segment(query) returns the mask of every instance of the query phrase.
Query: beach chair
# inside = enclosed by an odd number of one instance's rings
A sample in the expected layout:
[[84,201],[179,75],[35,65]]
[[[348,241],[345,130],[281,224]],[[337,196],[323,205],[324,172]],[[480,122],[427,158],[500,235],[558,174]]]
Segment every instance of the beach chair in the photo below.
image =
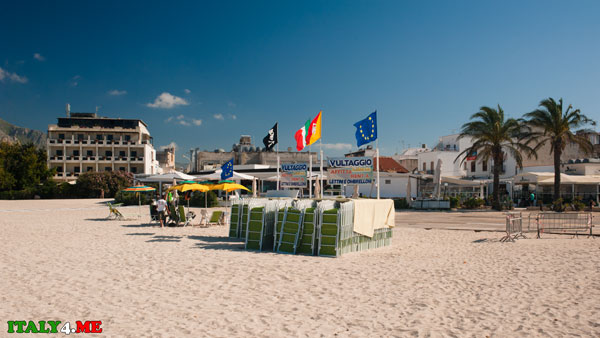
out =
[[184,205],[180,205],[178,208],[178,214],[179,218],[177,224],[178,226],[180,222],[184,224],[181,225],[184,227],[188,225],[195,216],[194,212],[185,213]]
[[160,222],[160,220],[158,214],[157,207],[154,205],[150,205],[150,213],[151,223],[154,222]]
[[248,229],[246,233],[245,242],[245,248],[248,250],[256,250],[260,251],[262,248],[263,233],[264,219],[264,215],[265,207],[257,207],[250,210],[250,220],[248,225]]
[[222,211],[213,211],[213,212],[207,224],[208,226],[213,225],[224,225],[224,212]]
[[302,231],[299,243],[298,252],[300,254],[313,255],[314,253],[315,244],[317,219],[316,212],[316,208],[306,208],[304,215]]
[[277,248],[277,252],[282,253],[288,253],[295,254],[297,250],[299,237],[302,231],[302,223],[303,215],[302,211],[291,207],[287,209],[285,219],[282,225],[278,243]]
[[111,204],[109,201],[107,204],[109,208],[109,214],[107,217],[107,219],[111,219],[124,220],[124,216],[122,214],[116,207],[122,205],[122,203],[116,204]]
[[168,206],[169,210],[169,220],[168,224],[172,226],[176,226],[179,222],[180,217],[174,205],[173,204],[169,204]]
[[324,256],[336,257],[341,253],[338,251],[339,225],[339,220],[338,209],[324,210],[321,215],[319,238],[318,256]]
[[[233,238],[237,237],[240,221],[240,208],[241,204],[233,204],[231,208],[230,218],[229,237]],[[203,210],[205,218],[207,216],[206,214],[206,210]],[[204,219],[208,221],[206,218]]]

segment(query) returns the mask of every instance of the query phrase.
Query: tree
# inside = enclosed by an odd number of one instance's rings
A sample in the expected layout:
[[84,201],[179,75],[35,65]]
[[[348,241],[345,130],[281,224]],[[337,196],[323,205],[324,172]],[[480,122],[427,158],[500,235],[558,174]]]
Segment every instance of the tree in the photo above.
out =
[[48,170],[46,152],[38,148],[32,144],[21,144],[19,143],[11,144],[4,142],[0,144],[0,191],[30,191],[32,195],[43,185],[51,181],[54,171],[49,169]]
[[528,133],[528,139],[527,143],[533,142],[538,144],[534,148],[536,151],[546,144],[550,143],[550,154],[554,154],[554,200],[560,199],[560,166],[561,156],[567,144],[577,144],[585,153],[591,153],[593,148],[591,142],[585,137],[574,134],[572,130],[587,124],[595,125],[595,122],[581,113],[579,109],[574,109],[570,104],[563,113],[563,102],[562,98],[557,102],[551,97],[540,102],[538,109],[524,115],[525,122],[529,128]]
[[133,180],[133,176],[131,173],[120,171],[109,172],[90,172],[81,174],[78,179],[76,184],[80,197],[90,197],[94,198],[103,197],[113,197],[121,190],[132,185]]
[[[524,126],[517,120],[513,118],[505,119],[503,109],[498,105],[497,109],[484,106],[479,109],[481,110],[470,117],[471,122],[465,123],[462,127],[458,139],[469,137],[473,140],[472,146],[460,153],[457,157],[455,161],[464,155],[477,154],[477,158],[487,162],[491,157],[493,161],[493,207],[497,210],[501,210],[499,194],[499,181],[505,152],[510,153],[515,159],[519,167],[522,167],[522,153],[524,153],[529,157],[536,156],[535,152],[525,143],[520,142],[525,134]],[[461,163],[465,162],[466,156],[462,158]]]

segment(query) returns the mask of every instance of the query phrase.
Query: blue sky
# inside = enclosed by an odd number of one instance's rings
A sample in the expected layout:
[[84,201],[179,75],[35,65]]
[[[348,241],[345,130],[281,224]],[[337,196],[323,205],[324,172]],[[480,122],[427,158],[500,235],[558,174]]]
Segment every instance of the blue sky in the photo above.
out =
[[280,147],[294,147],[293,133],[323,109],[323,142],[328,156],[356,148],[353,123],[377,109],[381,152],[388,155],[422,143],[433,145],[439,136],[454,133],[480,106],[500,104],[509,115],[515,117],[532,110],[545,97],[563,98],[595,120],[600,120],[600,21],[600,1],[412,1],[324,1],[132,2],[37,2],[17,1],[0,4],[0,118],[21,126],[42,130],[64,114],[64,104],[70,101],[73,111],[94,111],[97,105],[102,116],[140,118],[148,124],[156,147],[174,142],[178,145],[178,157],[192,147],[230,149],[242,133],[252,135],[257,145],[275,121],[280,123]]

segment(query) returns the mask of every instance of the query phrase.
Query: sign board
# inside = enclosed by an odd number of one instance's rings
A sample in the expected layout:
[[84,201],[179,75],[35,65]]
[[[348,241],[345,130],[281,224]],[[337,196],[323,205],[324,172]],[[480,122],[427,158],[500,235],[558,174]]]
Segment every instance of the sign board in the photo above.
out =
[[329,184],[371,184],[373,181],[373,159],[370,157],[345,157],[343,158],[328,158],[328,164],[327,175]]
[[307,173],[308,165],[305,163],[297,163],[293,164],[281,164],[280,185],[283,188],[307,188]]

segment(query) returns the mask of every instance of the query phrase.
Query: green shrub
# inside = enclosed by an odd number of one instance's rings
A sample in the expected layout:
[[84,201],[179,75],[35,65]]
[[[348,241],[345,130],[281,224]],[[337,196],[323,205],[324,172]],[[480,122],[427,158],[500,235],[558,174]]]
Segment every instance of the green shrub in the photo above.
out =
[[577,197],[571,204],[572,209],[575,211],[583,211],[586,207],[586,206],[582,201],[580,197]]
[[406,199],[407,198],[400,198],[398,199],[394,199],[394,205],[395,209],[408,209],[410,208],[409,204]]
[[562,198],[559,198],[553,202],[551,208],[553,211],[557,212],[561,212],[565,211],[566,207],[564,203]]
[[475,209],[479,208],[484,205],[485,201],[483,199],[471,197],[464,201],[463,202],[463,208],[468,209]]
[[[209,191],[205,193],[203,192],[193,192],[190,201],[190,206],[196,207],[200,207],[205,208],[205,195],[207,195],[207,207],[214,207],[218,205],[217,195],[215,191]],[[187,201],[185,201],[183,194],[180,194],[180,204],[187,205]]]
[[452,195],[451,197],[449,197],[450,204],[450,208],[458,208],[460,205],[460,198],[457,196],[453,197]]
[[118,191],[115,196],[115,203],[123,203],[123,205],[137,205],[141,203],[141,205],[147,205],[152,203],[152,199],[155,195],[151,192],[130,192]]

